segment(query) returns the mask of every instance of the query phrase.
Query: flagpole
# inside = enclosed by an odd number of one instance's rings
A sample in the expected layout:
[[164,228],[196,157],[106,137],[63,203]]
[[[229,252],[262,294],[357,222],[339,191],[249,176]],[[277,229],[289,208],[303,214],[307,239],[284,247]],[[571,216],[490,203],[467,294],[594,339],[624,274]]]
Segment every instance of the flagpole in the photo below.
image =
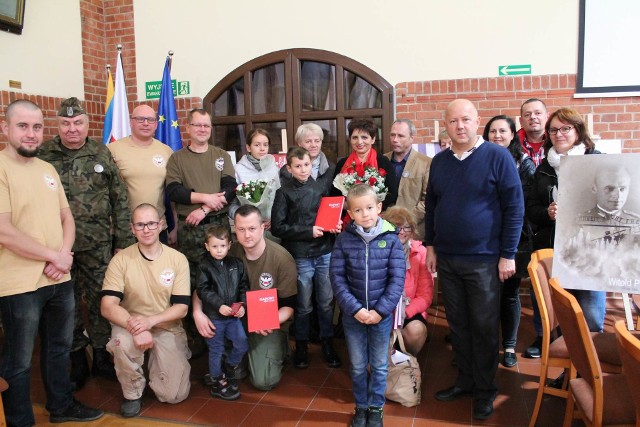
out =
[[175,53],[171,50],[169,50],[168,53],[168,65],[169,71],[171,71],[172,63],[172,58],[174,54]]

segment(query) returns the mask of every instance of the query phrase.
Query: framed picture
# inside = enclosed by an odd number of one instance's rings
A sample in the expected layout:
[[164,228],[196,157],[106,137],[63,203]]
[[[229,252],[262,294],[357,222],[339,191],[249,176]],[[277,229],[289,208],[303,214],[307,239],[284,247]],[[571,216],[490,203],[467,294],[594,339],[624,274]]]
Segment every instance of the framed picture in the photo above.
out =
[[26,0],[0,0],[0,30],[11,32],[17,34],[21,34],[23,28],[25,4]]

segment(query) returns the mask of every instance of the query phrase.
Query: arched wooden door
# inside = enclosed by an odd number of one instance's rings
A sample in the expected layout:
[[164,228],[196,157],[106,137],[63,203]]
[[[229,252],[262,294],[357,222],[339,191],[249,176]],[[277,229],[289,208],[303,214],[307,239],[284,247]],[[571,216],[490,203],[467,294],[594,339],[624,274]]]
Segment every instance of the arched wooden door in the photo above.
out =
[[203,103],[212,116],[213,131],[212,136],[214,144],[227,150],[235,150],[238,160],[245,149],[245,137],[248,131],[255,127],[262,127],[268,130],[272,138],[271,153],[281,151],[281,130],[286,128],[289,147],[294,144],[295,130],[300,124],[310,122],[318,124],[324,131],[323,151],[333,161],[351,152],[347,139],[347,125],[353,117],[371,117],[380,127],[376,150],[389,150],[389,144],[386,137],[389,133],[393,115],[393,86],[374,71],[351,59],[335,53],[316,49],[290,49],[270,53],[249,61],[227,75],[205,96]]

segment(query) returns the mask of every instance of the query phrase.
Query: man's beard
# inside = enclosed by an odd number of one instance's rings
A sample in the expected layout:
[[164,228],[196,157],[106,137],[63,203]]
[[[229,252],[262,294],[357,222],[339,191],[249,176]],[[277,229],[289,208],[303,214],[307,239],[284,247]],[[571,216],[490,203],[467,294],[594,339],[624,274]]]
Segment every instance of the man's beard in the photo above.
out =
[[39,147],[38,147],[33,150],[28,150],[21,146],[17,148],[17,153],[23,157],[30,158],[37,157],[37,156],[39,152]]

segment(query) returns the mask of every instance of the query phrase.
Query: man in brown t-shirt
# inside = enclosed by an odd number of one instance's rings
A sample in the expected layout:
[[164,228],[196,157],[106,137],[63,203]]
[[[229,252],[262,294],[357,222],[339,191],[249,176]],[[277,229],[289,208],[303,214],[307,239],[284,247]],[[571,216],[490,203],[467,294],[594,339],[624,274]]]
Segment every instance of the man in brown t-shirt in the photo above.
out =
[[140,413],[146,381],[142,367],[145,351],[149,350],[148,370],[150,387],[160,402],[177,403],[187,398],[190,388],[190,366],[186,335],[180,321],[186,316],[190,300],[189,269],[187,260],[181,253],[159,242],[159,236],[163,223],[156,208],[149,204],[142,204],[133,210],[131,229],[138,242],[121,251],[113,257],[106,272],[102,293],[101,314],[112,323],[111,338],[106,348],[114,357],[115,369],[125,397],[121,406],[121,414],[125,417],[134,417]]
[[[249,352],[250,380],[255,387],[262,390],[269,390],[275,387],[281,379],[283,363],[288,351],[287,335],[290,322],[293,316],[297,293],[297,272],[295,262],[289,253],[279,245],[264,238],[264,228],[263,219],[258,209],[251,205],[243,205],[235,211],[234,219],[237,242],[233,244],[230,254],[243,260],[249,278],[250,290],[277,289],[279,311],[280,329],[274,330],[264,330],[249,334]],[[213,326],[206,316],[199,316],[202,312],[200,302],[194,300],[194,318],[199,331],[204,336],[212,335],[214,331]]]

